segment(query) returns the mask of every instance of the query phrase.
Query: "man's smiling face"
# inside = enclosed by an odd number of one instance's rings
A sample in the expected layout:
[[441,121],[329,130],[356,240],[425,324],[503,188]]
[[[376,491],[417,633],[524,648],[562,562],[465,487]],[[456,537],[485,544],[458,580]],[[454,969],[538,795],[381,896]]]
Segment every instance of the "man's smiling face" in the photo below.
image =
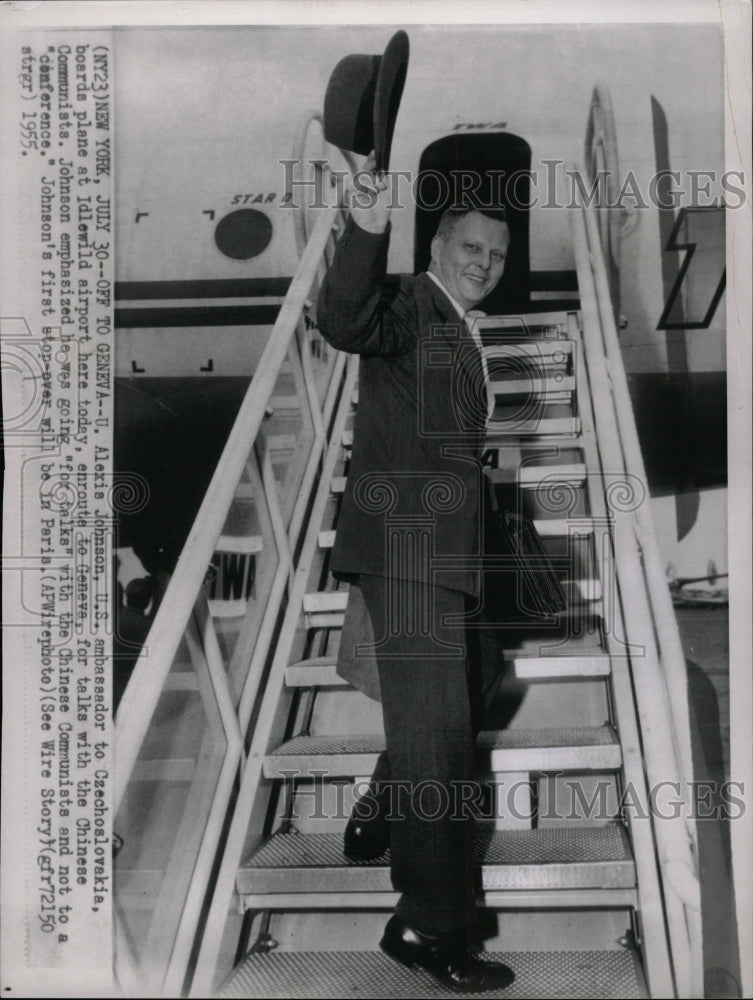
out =
[[489,294],[499,281],[503,273],[510,239],[509,229],[506,223],[472,210],[456,220],[449,232],[434,237],[431,246],[431,262],[429,270],[437,276],[450,294],[466,310],[471,309]]

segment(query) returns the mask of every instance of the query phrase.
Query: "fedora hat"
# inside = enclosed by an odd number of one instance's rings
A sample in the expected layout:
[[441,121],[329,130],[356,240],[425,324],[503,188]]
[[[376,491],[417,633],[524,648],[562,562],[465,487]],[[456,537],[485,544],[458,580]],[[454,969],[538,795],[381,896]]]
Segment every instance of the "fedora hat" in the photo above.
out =
[[340,148],[365,155],[374,150],[377,172],[388,170],[390,152],[395,123],[406,76],[409,56],[409,42],[407,34],[401,30],[392,36],[382,56],[355,54],[344,57],[335,67],[330,77],[325,95],[323,121],[325,139]]

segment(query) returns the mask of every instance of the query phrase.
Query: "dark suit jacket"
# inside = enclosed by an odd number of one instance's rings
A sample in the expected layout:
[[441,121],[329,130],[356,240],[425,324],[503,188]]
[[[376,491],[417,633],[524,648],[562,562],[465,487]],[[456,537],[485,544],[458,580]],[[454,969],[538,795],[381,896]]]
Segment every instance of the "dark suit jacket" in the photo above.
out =
[[359,390],[352,459],[339,519],[331,566],[335,573],[346,577],[364,573],[423,581],[479,595],[483,531],[480,514],[483,474],[479,460],[486,414],[486,390],[478,351],[445,293],[425,274],[414,276],[386,276],[389,231],[381,235],[367,233],[349,220],[318,300],[318,327],[333,347],[360,355]]

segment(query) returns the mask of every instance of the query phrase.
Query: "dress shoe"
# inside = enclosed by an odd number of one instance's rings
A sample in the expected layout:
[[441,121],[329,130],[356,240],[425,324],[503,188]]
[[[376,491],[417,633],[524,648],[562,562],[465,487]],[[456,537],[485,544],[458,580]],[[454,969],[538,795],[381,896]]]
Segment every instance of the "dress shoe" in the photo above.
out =
[[507,966],[499,962],[485,961],[471,953],[463,936],[453,935],[429,936],[414,930],[402,921],[397,915],[393,915],[386,926],[380,947],[387,955],[407,966],[419,965],[432,975],[439,983],[457,992],[472,993],[503,989],[512,984],[515,978],[513,971]]
[[364,796],[355,803],[351,816],[344,833],[343,852],[348,859],[355,862],[374,860],[384,854],[389,848],[389,830],[385,817],[388,806],[388,800],[384,793],[378,793],[372,783]]

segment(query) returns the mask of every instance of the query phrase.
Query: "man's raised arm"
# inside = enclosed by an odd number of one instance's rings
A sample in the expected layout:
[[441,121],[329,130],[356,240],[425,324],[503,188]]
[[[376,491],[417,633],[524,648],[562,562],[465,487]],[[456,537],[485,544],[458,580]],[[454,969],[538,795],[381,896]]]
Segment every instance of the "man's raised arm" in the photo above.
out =
[[402,354],[414,347],[416,336],[416,320],[414,299],[402,288],[399,279],[389,280],[386,275],[389,242],[391,198],[388,179],[373,175],[373,153],[356,177],[356,186],[351,198],[350,215],[345,230],[338,243],[333,262],[324,280],[318,300],[317,313],[319,328],[326,340],[336,348],[353,353],[377,355]]

